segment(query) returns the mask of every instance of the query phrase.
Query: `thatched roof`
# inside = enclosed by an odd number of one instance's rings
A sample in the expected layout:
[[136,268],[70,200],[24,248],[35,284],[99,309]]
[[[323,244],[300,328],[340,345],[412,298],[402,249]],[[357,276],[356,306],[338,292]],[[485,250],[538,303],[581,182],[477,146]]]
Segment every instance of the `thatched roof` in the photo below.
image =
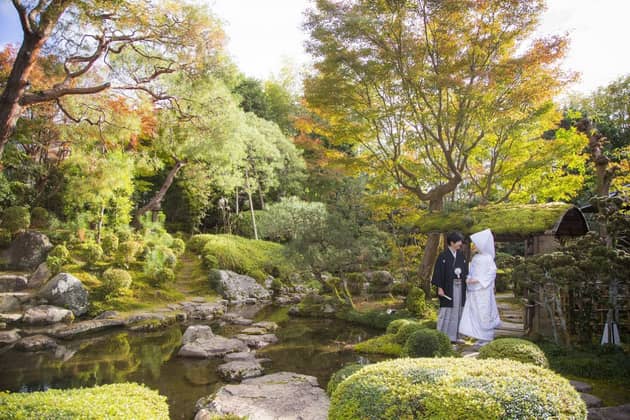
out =
[[557,203],[541,204],[498,204],[474,207],[469,209],[447,212],[421,214],[417,220],[417,227],[422,233],[437,232],[445,232],[456,230],[466,234],[470,234],[488,228],[492,230],[498,240],[516,240],[547,233],[559,236],[577,236],[585,234],[588,230],[588,226],[584,217],[578,208],[569,203]]

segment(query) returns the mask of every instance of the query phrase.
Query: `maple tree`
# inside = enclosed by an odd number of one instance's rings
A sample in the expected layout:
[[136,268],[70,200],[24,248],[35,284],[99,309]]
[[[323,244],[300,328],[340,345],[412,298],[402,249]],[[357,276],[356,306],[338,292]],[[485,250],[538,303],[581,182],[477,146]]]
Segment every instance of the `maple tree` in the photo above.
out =
[[[358,152],[368,157],[371,170],[384,172],[435,212],[442,209],[446,195],[455,191],[464,178],[468,160],[487,135],[501,126],[527,118],[538,111],[571,76],[562,73],[557,63],[566,50],[566,38],[556,37],[536,40],[524,49],[524,44],[531,36],[545,4],[542,0],[463,1],[457,0],[434,1],[318,0],[315,8],[308,13],[306,27],[310,32],[309,50],[316,58],[315,73],[305,81],[306,97],[311,107],[326,120],[330,139],[355,145]],[[429,289],[429,278],[439,242],[439,234],[429,234],[420,270],[425,292]]]

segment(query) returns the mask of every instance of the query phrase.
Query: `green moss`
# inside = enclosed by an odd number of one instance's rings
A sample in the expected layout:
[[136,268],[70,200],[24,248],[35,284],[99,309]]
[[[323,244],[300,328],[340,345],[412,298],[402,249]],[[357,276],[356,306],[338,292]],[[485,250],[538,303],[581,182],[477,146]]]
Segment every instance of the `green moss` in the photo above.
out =
[[337,313],[337,318],[347,321],[367,326],[378,329],[385,330],[391,322],[397,319],[412,317],[412,314],[405,310],[399,311],[389,314],[385,311],[381,310],[372,310],[363,312],[352,309]]
[[560,218],[573,205],[564,203],[548,203],[546,204],[501,204],[482,206],[459,211],[436,213],[426,213],[419,215],[418,219],[414,222],[422,233],[438,231],[443,232],[454,230],[458,230],[466,234],[489,228],[496,234],[515,234],[525,236],[531,234],[544,232],[552,228]]
[[130,383],[121,383],[90,388],[65,390],[52,389],[44,392],[22,393],[0,393],[0,418],[15,419],[105,419],[145,419],[150,420],[169,419],[168,408],[165,397],[141,385]]
[[531,363],[538,366],[544,367],[548,367],[549,363],[543,351],[535,344],[526,340],[515,338],[499,338],[489,343],[480,349],[479,356],[480,359],[510,359],[525,363]]
[[366,366],[349,377],[339,385],[333,394],[328,418],[332,420],[357,418],[366,419],[396,418],[405,419],[532,419],[537,418],[586,419],[586,407],[576,390],[563,378],[544,368],[507,360],[477,360],[465,358],[452,359],[419,358],[415,359],[399,359]]
[[189,249],[200,254],[208,268],[214,268],[231,270],[241,274],[245,274],[262,281],[269,275],[281,278],[288,278],[290,273],[294,271],[294,267],[287,259],[284,245],[260,240],[256,241],[233,235],[213,235],[205,234],[193,236],[187,245]]
[[364,365],[356,364],[350,364],[335,372],[331,377],[327,385],[327,393],[329,396],[332,395],[340,383],[347,379],[350,376],[364,367]]
[[396,341],[394,334],[386,334],[359,343],[354,346],[354,350],[361,353],[380,354],[394,356],[398,357],[402,354],[403,346]]

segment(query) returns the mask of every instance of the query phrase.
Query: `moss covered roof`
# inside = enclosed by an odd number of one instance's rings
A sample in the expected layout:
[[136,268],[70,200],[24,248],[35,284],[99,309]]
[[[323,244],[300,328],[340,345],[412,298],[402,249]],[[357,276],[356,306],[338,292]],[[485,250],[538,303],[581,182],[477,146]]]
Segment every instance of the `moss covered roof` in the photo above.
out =
[[456,211],[433,213],[428,212],[420,214],[416,222],[416,226],[422,233],[437,232],[445,232],[455,230],[468,234],[489,228],[497,235],[512,237],[526,237],[531,235],[540,234],[552,229],[567,211],[572,208],[573,204],[557,203],[541,204],[498,204],[482,206]]

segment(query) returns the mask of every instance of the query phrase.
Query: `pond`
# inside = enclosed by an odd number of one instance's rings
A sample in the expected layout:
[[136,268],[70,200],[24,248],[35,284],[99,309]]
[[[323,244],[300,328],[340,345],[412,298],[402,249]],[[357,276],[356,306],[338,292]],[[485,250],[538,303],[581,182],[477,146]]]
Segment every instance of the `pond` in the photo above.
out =
[[[138,382],[156,390],[168,398],[171,419],[191,419],[194,414],[194,405],[199,398],[209,395],[225,384],[217,374],[216,367],[223,362],[219,359],[197,359],[181,358],[176,355],[181,345],[182,335],[188,325],[173,325],[159,332],[143,333],[119,330],[61,343],[56,351],[29,353],[10,350],[0,354],[0,389],[15,392],[29,392],[57,388],[79,388],[118,382]],[[258,356],[268,358],[272,361],[265,364],[265,373],[288,371],[315,376],[324,389],[332,373],[347,363],[354,362],[371,362],[384,359],[370,356],[370,361],[358,354],[342,350],[345,344],[356,343],[379,334],[378,331],[336,320],[287,317],[287,308],[265,307],[261,308],[247,308],[244,314],[258,321],[265,320],[276,321],[280,327],[276,334],[279,339],[278,343],[257,351]],[[216,333],[230,337],[244,327],[226,326],[210,323]]]

